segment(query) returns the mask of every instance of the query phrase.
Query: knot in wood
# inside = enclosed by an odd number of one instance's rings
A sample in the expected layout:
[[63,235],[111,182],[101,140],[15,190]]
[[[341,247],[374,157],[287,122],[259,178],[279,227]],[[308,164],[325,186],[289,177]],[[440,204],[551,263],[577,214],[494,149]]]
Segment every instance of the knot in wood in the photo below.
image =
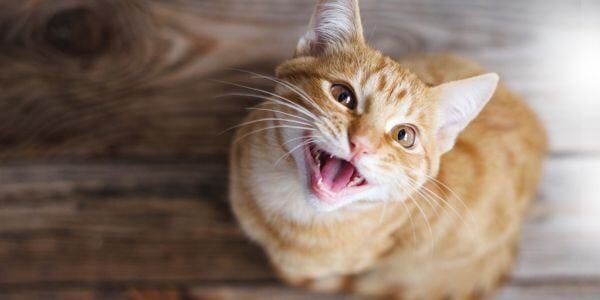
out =
[[49,18],[45,25],[44,38],[47,43],[52,47],[67,55],[78,56],[96,56],[101,54],[109,48],[110,29],[107,23],[95,13],[87,8],[78,7],[60,11]]

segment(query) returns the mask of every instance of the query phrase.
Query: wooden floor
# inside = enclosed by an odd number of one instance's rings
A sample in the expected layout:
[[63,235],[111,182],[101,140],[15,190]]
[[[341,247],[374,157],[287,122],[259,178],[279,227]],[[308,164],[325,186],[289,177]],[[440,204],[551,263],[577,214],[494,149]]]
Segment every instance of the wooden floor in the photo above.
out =
[[[240,68],[271,75],[276,64],[291,55],[296,41],[306,25],[314,1],[278,0],[104,0],[0,0],[0,299],[335,299],[339,297],[313,295],[281,285],[272,274],[260,249],[245,240],[231,216],[226,202],[227,150],[231,135],[217,133],[238,122],[255,99],[214,98],[232,89],[209,79],[221,79],[268,89],[271,85],[230,68]],[[372,45],[393,56],[450,51],[476,60],[495,71],[537,111],[549,130],[551,147],[540,192],[523,236],[519,260],[509,283],[497,294],[498,299],[600,299],[600,83],[600,0],[525,1],[362,0],[365,35]]]

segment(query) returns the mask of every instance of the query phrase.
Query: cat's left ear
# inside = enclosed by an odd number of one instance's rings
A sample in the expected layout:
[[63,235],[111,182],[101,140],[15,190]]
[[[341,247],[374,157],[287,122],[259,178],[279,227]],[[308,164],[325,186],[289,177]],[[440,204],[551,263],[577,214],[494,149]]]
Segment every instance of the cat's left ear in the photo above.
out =
[[438,106],[438,130],[437,134],[438,142],[438,148],[440,153],[444,153],[452,149],[459,133],[477,116],[493,95],[499,80],[499,76],[494,73],[489,73],[465,79],[442,84],[434,88],[437,98]]
[[319,0],[312,15],[307,32],[300,38],[296,50],[296,56],[317,56],[321,54],[328,48],[341,46],[352,43],[364,43],[363,31],[361,21],[358,0]]

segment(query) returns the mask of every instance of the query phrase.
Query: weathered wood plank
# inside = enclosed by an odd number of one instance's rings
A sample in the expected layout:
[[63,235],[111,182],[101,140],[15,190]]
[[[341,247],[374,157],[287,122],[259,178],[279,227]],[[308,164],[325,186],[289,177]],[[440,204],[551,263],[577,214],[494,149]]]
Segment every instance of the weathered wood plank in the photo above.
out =
[[[29,1],[11,0],[2,2],[0,17],[0,88],[0,158],[6,161],[15,158],[56,157],[225,157],[231,134],[216,135],[223,129],[239,121],[244,112],[243,107],[256,102],[245,99],[210,99],[231,89],[206,79],[217,78],[269,88],[269,84],[225,69],[235,67],[271,74],[276,64],[291,55],[297,38],[305,27],[314,1],[237,0],[183,1],[95,1],[83,0]],[[549,5],[544,1],[429,1],[363,0],[362,4],[367,36],[372,45],[395,57],[426,52],[455,52],[478,60],[491,69],[499,71],[508,84],[524,95],[545,122],[549,130],[552,152],[600,152],[600,99],[594,73],[600,66],[595,49],[600,49],[599,5],[597,1],[561,0]]]
[[0,178],[3,184],[0,193],[0,264],[3,270],[0,274],[0,287],[29,282],[89,282],[109,280],[191,280],[272,278],[266,262],[259,250],[243,238],[230,215],[224,197],[224,165],[207,164],[123,165],[107,163],[96,165],[47,165],[39,167],[16,165],[2,167]]
[[583,278],[587,277],[600,278],[600,218],[600,204],[597,199],[600,192],[600,159],[596,157],[559,157],[547,161],[540,190],[540,196],[532,213],[532,217],[523,235],[520,259],[514,273],[515,277],[531,280],[535,278],[568,278],[572,277]]
[[[135,281],[262,280],[275,280],[268,264],[258,248],[245,240],[230,214],[225,199],[225,165],[218,163],[107,163],[5,164],[0,167],[0,265],[0,290],[15,285],[58,282]],[[575,278],[600,278],[600,245],[596,237],[600,235],[599,207],[593,202],[593,194],[576,192],[596,190],[600,159],[592,157],[575,158],[554,156],[547,164],[540,200],[525,231],[520,259],[513,276],[515,280]],[[571,180],[579,175],[591,180]],[[561,184],[561,190],[554,187],[558,180]]]
[[358,298],[347,295],[336,295],[318,294],[282,286],[274,283],[262,283],[258,282],[250,285],[230,283],[226,285],[222,284],[195,285],[191,284],[186,286],[142,286],[136,287],[134,283],[128,287],[124,285],[118,286],[90,287],[52,288],[23,291],[4,292],[0,290],[0,298],[7,300],[51,299],[64,300],[102,300],[106,299],[117,300],[221,300],[233,300],[237,299],[252,300],[274,299],[289,300],[315,299],[320,300],[353,300]]
[[[356,299],[350,296],[339,296],[314,294],[277,286],[254,286],[239,287],[232,285],[217,287],[154,288],[132,288],[128,289],[100,288],[72,288],[10,292],[0,292],[0,298],[8,300],[27,300],[31,299],[62,300],[99,300],[103,299],[124,300],[177,300],[192,299],[196,300],[215,299],[223,300],[236,299],[276,299],[289,300],[312,299],[329,300]],[[557,284],[546,284],[527,286],[509,284],[494,297],[499,300],[530,300],[534,299],[555,300],[569,299],[596,300],[600,294],[600,284],[594,283],[574,283],[568,284],[561,283]]]
[[[173,287],[136,287],[132,285],[128,287],[98,287],[44,288],[25,291],[0,292],[0,298],[8,300],[27,300],[31,299],[60,300],[102,300],[106,299],[119,300],[183,300],[187,299],[202,300],[212,299],[216,300],[243,299],[247,300],[276,299],[289,300],[312,299],[326,300],[349,299],[355,299],[346,295],[340,296],[316,294],[272,284],[262,284],[242,285],[236,284],[201,286],[196,285]],[[495,295],[494,299],[501,300],[535,300],[539,299],[550,300],[576,299],[587,300],[597,300],[600,293],[600,282],[551,282],[549,283],[509,283]]]
[[553,282],[548,282],[526,283],[514,284],[510,284],[498,292],[496,299],[499,300],[539,300],[560,300],[567,299],[590,300],[597,300],[600,296],[600,281],[578,282]]
[[[352,300],[357,298],[347,295],[332,295],[316,294],[286,287],[279,284],[254,282],[247,284],[232,283],[226,284],[200,285],[189,284],[189,285],[174,284],[170,287],[158,285],[153,287],[148,285],[136,287],[136,284],[126,284],[118,286],[84,287],[69,287],[39,288],[26,291],[0,291],[0,298],[8,300],[18,300],[41,299],[50,300],[54,299],[61,300],[101,300],[105,299],[118,300],[191,300],[205,300],[209,299],[228,300],[240,299],[249,300],[275,299],[290,300],[310,299],[327,300]],[[577,299],[586,300],[596,300],[600,294],[600,282],[587,281],[577,282],[538,282],[520,283],[510,282],[495,295],[494,299],[501,300],[536,300],[540,299],[549,300]]]

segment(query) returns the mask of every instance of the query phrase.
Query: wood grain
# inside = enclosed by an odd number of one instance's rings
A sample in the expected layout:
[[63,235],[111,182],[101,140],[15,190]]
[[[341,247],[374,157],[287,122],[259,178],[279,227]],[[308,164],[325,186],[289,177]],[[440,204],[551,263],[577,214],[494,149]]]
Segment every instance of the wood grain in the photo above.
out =
[[294,300],[308,299],[323,300],[353,300],[358,299],[347,295],[329,295],[317,294],[295,289],[286,288],[280,285],[259,282],[251,285],[229,284],[225,285],[221,284],[197,285],[186,287],[171,286],[171,287],[148,288],[132,285],[128,286],[111,286],[100,289],[88,287],[44,289],[33,291],[24,291],[16,293],[4,293],[0,291],[0,298],[8,300],[33,299],[81,300],[104,299],[118,300],[120,299],[127,300],[214,300],[235,299],[256,300],[271,299]]
[[[0,197],[3,206],[0,212],[0,264],[6,270],[0,273],[0,287],[16,283],[46,281],[89,282],[108,280],[195,280],[264,278],[272,276],[259,250],[244,239],[229,214],[223,184],[214,184],[223,181],[224,166],[186,164],[160,166],[134,165],[77,165],[34,167],[21,166],[4,167],[0,176],[4,185]],[[238,256],[242,261],[231,259]]]
[[[217,135],[221,130],[238,122],[245,113],[244,107],[256,102],[248,99],[212,99],[232,88],[207,80],[211,78],[238,82],[269,89],[269,83],[252,80],[248,75],[226,70],[233,67],[271,74],[278,63],[290,56],[298,37],[305,28],[313,1],[236,0],[218,1],[102,1],[80,0],[34,1],[7,0],[2,2],[0,17],[0,88],[0,158],[76,157],[225,158],[231,134]],[[368,40],[374,46],[395,57],[427,52],[454,52],[477,60],[496,71],[534,107],[548,126],[553,152],[600,152],[600,100],[595,85],[586,84],[571,74],[573,48],[579,40],[572,37],[586,31],[585,43],[600,39],[594,22],[600,15],[597,1],[557,1],[550,6],[544,1],[467,2],[366,0],[361,2]]]
[[[240,295],[255,285],[257,296],[272,288],[281,289],[260,250],[245,239],[232,218],[225,200],[225,165],[218,163],[196,162],[113,162],[83,163],[56,162],[5,164],[0,168],[0,180],[3,184],[0,195],[0,290],[8,294],[56,288],[104,289],[111,286],[125,290],[129,285],[142,287],[199,286],[198,293],[205,295]],[[541,194],[524,234],[519,262],[513,274],[510,294],[522,290],[521,285],[533,282],[543,286],[550,282],[586,282],[600,278],[600,256],[600,245],[595,238],[600,234],[599,205],[568,209],[558,204],[565,202],[559,193]],[[551,186],[562,180],[565,191],[597,189],[595,181],[568,181],[576,174],[597,175],[600,158],[566,158],[550,159],[542,186]],[[584,198],[572,197],[572,203],[586,204],[585,194],[578,194]],[[538,293],[529,285],[524,293]],[[205,287],[210,281],[221,285]],[[294,298],[295,292],[290,291],[289,297]],[[565,285],[569,291],[574,286]]]

